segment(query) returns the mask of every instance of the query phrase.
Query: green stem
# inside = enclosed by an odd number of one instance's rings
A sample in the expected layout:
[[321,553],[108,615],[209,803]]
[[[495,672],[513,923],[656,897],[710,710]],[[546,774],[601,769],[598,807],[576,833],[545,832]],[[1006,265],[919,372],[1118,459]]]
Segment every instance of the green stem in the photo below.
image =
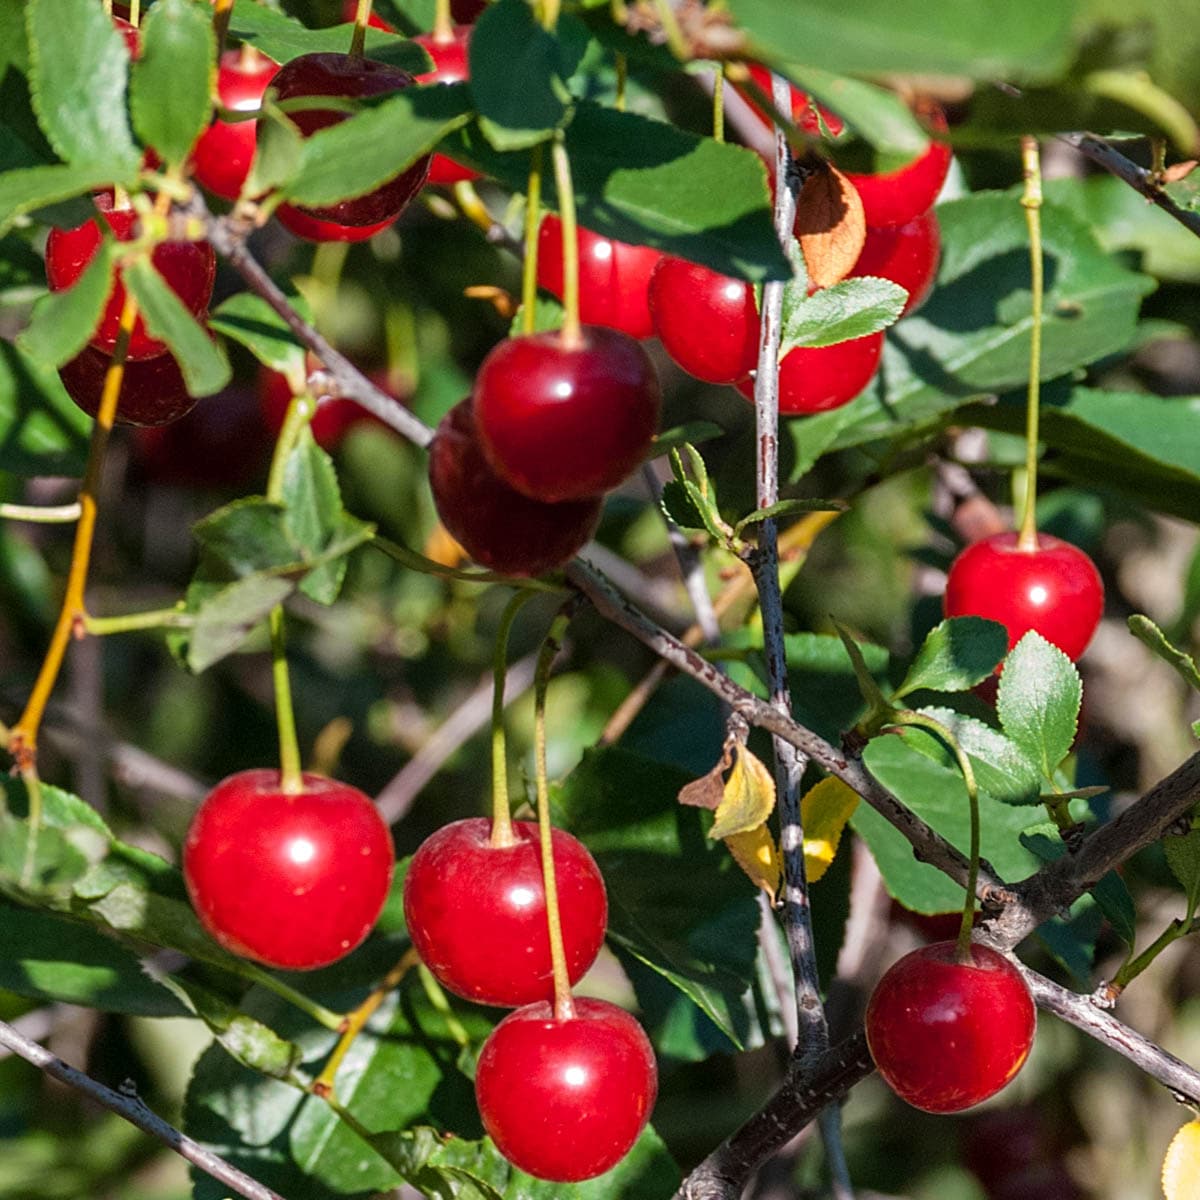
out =
[[86,615],[83,620],[83,629],[90,635],[101,636],[163,628],[190,628],[194,623],[193,615],[186,612],[184,604],[180,603],[169,608],[105,617]]
[[313,286],[312,306],[314,326],[324,331],[330,327],[329,314],[336,302],[342,273],[349,251],[349,242],[329,241],[318,244],[314,252],[310,276]]
[[537,266],[538,234],[541,212],[541,187],[543,163],[543,145],[539,143],[532,150],[527,192],[527,199],[524,228],[525,255],[523,263],[522,286],[522,333],[529,335],[535,332],[537,288]]
[[346,1017],[319,1004],[275,976],[247,961],[240,961],[237,966],[228,968],[249,980],[262,986],[280,997],[324,1027],[337,1032],[342,1031]]
[[617,111],[626,112],[627,100],[626,94],[627,88],[628,66],[627,55],[618,51],[615,55],[616,91],[614,105]]
[[562,593],[566,588],[543,579],[515,578],[488,571],[473,571],[450,567],[437,563],[402,545],[376,534],[369,543],[401,564],[420,573],[477,584],[501,583],[519,587],[525,590],[546,593]]
[[1026,472],[1024,509],[1018,541],[1020,549],[1031,552],[1038,548],[1036,520],[1041,353],[1044,277],[1040,213],[1042,201],[1042,192],[1038,141],[1027,134],[1021,141],[1024,187],[1021,202],[1025,212],[1030,244],[1032,311],[1032,325],[1030,339],[1029,379],[1027,395]]
[[687,61],[691,56],[689,48],[672,6],[670,0],[654,0],[655,6],[667,44],[673,55],[681,61]]
[[10,503],[0,503],[0,519],[6,519],[34,523],[48,524],[69,523],[78,520],[81,514],[82,508],[81,503],[76,502],[71,504],[55,506],[39,506]]
[[141,13],[140,15],[141,0],[130,0],[129,11],[129,23],[136,27],[140,26]]
[[725,75],[723,66],[719,64],[714,74],[713,93],[713,139],[718,142],[724,142],[725,138],[724,121],[724,93]]
[[557,131],[552,151],[562,230],[563,282],[564,317],[561,333],[562,344],[568,348],[576,348],[583,344],[579,308],[579,274],[577,221],[570,165],[562,133]]
[[1113,996],[1119,995],[1129,983],[1139,975],[1169,946],[1179,939],[1192,933],[1196,927],[1196,922],[1189,918],[1172,921],[1158,938],[1138,956],[1127,961],[1114,976],[1107,986],[1107,991]]
[[492,804],[493,816],[490,843],[493,847],[501,848],[513,845],[515,840],[512,830],[507,778],[508,770],[504,721],[504,696],[509,638],[515,619],[523,606],[535,594],[528,591],[517,591],[509,600],[503,612],[497,632],[494,653],[494,688],[492,714],[492,775],[493,789]]
[[470,1036],[452,1009],[445,992],[431,971],[422,963],[418,963],[418,975],[430,1004],[445,1020],[447,1031],[459,1046],[465,1048],[470,1044]]
[[365,42],[365,36],[371,13],[373,0],[358,0],[355,18],[355,22],[349,54],[354,58],[362,58]]

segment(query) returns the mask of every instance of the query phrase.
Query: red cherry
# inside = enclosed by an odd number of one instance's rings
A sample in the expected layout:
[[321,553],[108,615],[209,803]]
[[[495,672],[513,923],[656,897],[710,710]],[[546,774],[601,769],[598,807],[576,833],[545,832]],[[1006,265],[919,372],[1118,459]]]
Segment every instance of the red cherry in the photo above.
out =
[[553,503],[532,500],[515,491],[496,475],[484,456],[479,443],[469,398],[456,405],[442,419],[430,449],[429,478],[435,504],[441,523],[474,560],[494,571],[517,576],[536,576],[566,563],[590,539],[600,519],[604,500],[599,497]]
[[936,215],[930,211],[901,226],[886,228],[868,228],[865,244],[849,277],[873,276],[890,280],[905,288],[909,295],[900,316],[906,316],[921,305],[932,290],[940,254],[940,232]]
[[1072,660],[1078,659],[1089,643],[1101,619],[1104,605],[1104,585],[1092,560],[1076,546],[1046,534],[1039,534],[1036,551],[1020,549],[1016,532],[1002,532],[973,543],[960,553],[950,567],[943,606],[946,616],[975,615],[1000,622],[1008,629],[1010,649],[1031,629],[1060,648]]
[[551,502],[594,497],[618,485],[642,460],[652,444],[659,420],[660,387],[651,362],[639,344],[622,332],[585,325],[580,346],[566,345],[559,332],[540,333],[504,340],[488,354],[476,375],[474,410],[482,447],[494,470],[513,487],[533,499]]
[[114,14],[111,18],[114,26],[123,36],[130,59],[136,62],[140,57],[141,52],[140,41],[140,32],[138,28],[125,19]]
[[549,1002],[531,1004],[510,1014],[493,1031],[482,1049],[476,1072],[476,1096],[483,1125],[504,1156],[517,1167],[537,1177],[558,1182],[572,1182],[591,1178],[612,1168],[626,1155],[648,1122],[657,1094],[657,1074],[652,1047],[637,1021],[625,1011],[601,1000],[575,999],[575,1017],[557,1021]]
[[388,894],[394,861],[390,832],[369,797],[349,785],[306,773],[301,793],[282,792],[279,771],[258,768],[230,776],[217,785],[195,813],[183,847],[183,872],[195,911],[209,933],[228,951],[278,968],[311,969],[339,960],[362,942],[373,927]]
[[1037,1017],[1029,990],[1016,966],[988,947],[971,944],[969,962],[958,961],[956,942],[948,941],[921,947],[898,960],[882,977],[869,1002],[865,1019],[867,1042],[881,1075],[895,1092],[914,1107],[937,1113],[957,1112],[975,1105],[999,1091],[1014,1078],[1030,1053]]
[[[881,332],[825,347],[795,347],[784,356],[779,369],[779,412],[784,415],[808,415],[841,407],[861,393],[877,372],[885,337]],[[749,399],[753,400],[754,380],[748,379],[737,384],[738,389]]]
[[682,259],[663,256],[652,275],[649,290],[649,306],[656,333],[672,360],[694,377],[713,384],[732,384],[744,378],[756,366],[759,337],[759,315],[752,285]]
[[[344,397],[324,397],[319,400],[310,427],[317,444],[331,453],[336,450],[352,427],[363,422],[370,422],[384,428],[389,427],[351,398]],[[264,367],[260,369],[258,386],[262,409],[270,434],[277,435],[282,426],[293,395],[285,375]],[[395,394],[393,382],[387,372],[375,371],[368,376],[374,384],[395,398],[399,405],[403,399]]]
[[[871,174],[846,173],[862,198],[866,225],[875,228],[904,225],[932,207],[946,179],[952,156],[950,145],[934,138],[923,154],[894,171]],[[944,134],[948,128],[944,112],[937,103],[927,102],[919,107],[918,112],[929,131],[935,135]]]
[[[537,824],[524,821],[513,822],[515,845],[497,848],[490,845],[491,821],[483,817],[452,822],[425,840],[412,859],[404,884],[405,918],[413,945],[433,974],[453,993],[483,1004],[510,1006],[548,999],[554,992]],[[568,970],[572,984],[581,978],[596,958],[603,940],[607,916],[606,890],[597,865],[585,847],[572,836],[558,829],[553,831],[554,864]]]
[[[649,247],[626,244],[577,226],[580,285],[580,318],[584,323],[619,330],[634,338],[648,338],[654,331],[648,303],[648,290],[650,278],[662,253]],[[537,284],[561,299],[563,294],[562,226],[558,216],[548,213],[541,224],[538,241]]]
[[[822,120],[831,137],[838,137],[844,130],[844,123],[838,116],[812,99],[808,94],[794,86],[790,86],[792,122],[801,130],[814,137],[823,136]],[[747,67],[752,80],[768,97],[772,96],[772,83],[770,71],[761,64],[748,62]],[[757,116],[766,124],[773,124],[768,116],[747,94],[746,99]]]
[[[201,320],[205,316],[215,281],[216,261],[212,247],[206,242],[162,242],[152,252],[153,264],[195,317]],[[71,230],[52,229],[48,237],[45,255],[47,278],[51,291],[66,290],[78,280],[98,250],[103,237],[99,218],[94,218]],[[118,271],[101,318],[90,344],[100,350],[111,352],[117,340],[120,316],[126,293]],[[120,242],[134,238],[137,216],[132,208],[114,209],[111,193],[99,193],[94,202],[106,224]],[[167,352],[165,343],[149,336],[140,316],[134,326],[127,351],[127,359],[132,361],[147,359]]]
[[[179,365],[171,354],[162,354],[153,358],[125,363],[115,419],[118,424],[138,426],[162,426],[177,420],[191,410],[198,401],[188,393]],[[94,417],[99,409],[104,382],[111,359],[108,353],[87,345],[80,354],[59,369],[59,376],[68,394],[83,411]]]
[[308,211],[283,203],[274,212],[279,221],[289,232],[307,241],[320,243],[333,241],[354,242],[366,241],[394,223],[392,218],[371,225],[357,226],[339,224],[314,217]]
[[[218,119],[213,121],[196,142],[192,155],[193,175],[207,190],[227,200],[237,200],[248,175],[256,148],[256,121],[226,122]],[[245,46],[242,50],[227,50],[221,57],[217,75],[217,97],[222,107],[234,111],[251,111],[259,108],[266,88],[279,68],[274,61]]]
[[[424,48],[433,60],[433,70],[416,76],[419,83],[454,83],[468,80],[468,49],[472,28],[468,25],[454,27],[451,36],[440,40],[435,32],[412,39]],[[430,168],[427,183],[446,186],[459,182],[475,180],[481,177],[479,172],[458,163],[442,154],[434,154]]]
[[[295,58],[280,68],[271,81],[278,102],[311,97],[361,98],[395,93],[415,81],[408,73],[381,61],[337,53],[310,53]],[[426,181],[430,157],[425,156],[371,192],[327,207],[300,210],[310,216],[340,226],[360,227],[377,225],[395,220]],[[292,113],[290,118],[304,137],[347,119],[348,114],[329,109],[309,109]]]

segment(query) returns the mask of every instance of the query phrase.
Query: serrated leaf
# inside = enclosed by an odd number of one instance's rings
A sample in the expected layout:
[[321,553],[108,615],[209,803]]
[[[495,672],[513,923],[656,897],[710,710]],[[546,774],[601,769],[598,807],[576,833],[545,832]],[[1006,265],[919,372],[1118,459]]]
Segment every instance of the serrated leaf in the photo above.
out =
[[705,529],[705,519],[700,508],[684,484],[676,480],[668,480],[663,486],[660,498],[660,507],[667,518],[682,529]]
[[198,606],[188,641],[187,662],[189,669],[197,673],[237,650],[250,632],[266,618],[274,606],[280,603],[294,590],[295,584],[289,579],[255,573],[219,589]]
[[299,170],[304,140],[297,128],[277,107],[270,103],[269,96],[256,129],[255,152],[246,181],[243,186],[243,194],[253,197],[265,195],[287,184]]
[[1185,1124],[1177,1131],[1169,1145],[1163,1161],[1161,1179],[1165,1200],[1196,1200],[1200,1195],[1200,1120],[1194,1119]]
[[780,358],[797,346],[822,347],[875,334],[895,323],[907,301],[907,292],[893,281],[872,277],[860,277],[840,281],[798,300],[791,306],[781,339]]
[[1200,672],[1193,657],[1185,653],[1172,644],[1160,628],[1148,617],[1142,614],[1132,614],[1127,621],[1130,631],[1158,657],[1176,670],[1189,686],[1200,692]]
[[867,235],[862,200],[854,186],[844,174],[829,164],[809,174],[797,197],[795,229],[810,283],[817,288],[826,288],[844,279],[853,268],[862,250]]
[[69,835],[71,831],[44,825],[34,833],[28,821],[19,820],[0,812],[0,892],[18,901],[61,910],[68,907],[75,881],[85,874],[91,864],[89,857],[77,847]]
[[132,68],[130,87],[131,110],[137,135],[169,166],[182,165],[196,140],[207,125],[213,108],[211,99],[216,46],[210,14],[186,0],[160,0],[149,11],[141,27],[141,55]]
[[1186,894],[1189,916],[1194,914],[1200,899],[1200,828],[1193,828],[1186,836],[1166,836],[1162,842],[1166,859],[1171,870]]
[[43,165],[8,171],[0,175],[0,234],[6,233],[20,216],[76,196],[83,196],[106,185],[130,185],[136,176],[136,165],[116,173],[107,166],[84,163],[79,165]]
[[771,770],[745,747],[737,747],[734,752],[732,765],[724,786],[723,797],[714,814],[714,822],[707,835],[711,839],[722,839],[734,834],[747,832],[763,825],[774,810],[776,799],[775,785]]
[[722,436],[725,430],[714,422],[705,420],[686,422],[657,434],[646,457],[648,461],[672,450],[681,450],[686,443],[697,444]]
[[803,830],[806,876],[809,883],[815,883],[823,877],[835,858],[844,829],[858,806],[859,796],[838,778],[829,777],[816,784],[802,799],[801,820]]
[[[289,376],[304,371],[306,349],[279,315],[260,297],[250,292],[240,292],[229,298],[211,312],[208,321],[210,328],[242,344],[262,363],[273,370]],[[311,308],[300,294],[289,294],[286,299],[307,322],[312,320]]]
[[1064,653],[1033,630],[1024,635],[1006,658],[999,685],[997,711],[1005,733],[1039,769],[1047,780],[1053,780],[1056,769],[1069,752],[1075,737],[1083,687],[1075,666]]
[[289,534],[285,521],[283,506],[261,497],[251,496],[234,501],[211,514],[193,527],[193,534],[204,550],[236,577],[295,564],[302,558],[302,548]]
[[747,528],[767,520],[794,517],[814,512],[841,512],[847,510],[847,504],[842,500],[807,499],[792,498],[778,501],[764,508],[755,510],[737,522],[733,531],[735,536],[740,534]]
[[[1040,803],[1042,781],[1038,768],[1012,740],[982,721],[947,708],[929,707],[919,710],[945,726],[971,761],[978,786],[992,798],[1006,804],[1031,805]],[[951,766],[955,761],[952,752],[943,746],[940,738],[922,739],[919,730],[912,730],[910,745]]]
[[947,692],[960,692],[968,690],[990,677],[1007,652],[1008,641],[1006,627],[996,622],[976,617],[957,617],[943,620],[928,634],[895,694],[899,698],[919,689]]

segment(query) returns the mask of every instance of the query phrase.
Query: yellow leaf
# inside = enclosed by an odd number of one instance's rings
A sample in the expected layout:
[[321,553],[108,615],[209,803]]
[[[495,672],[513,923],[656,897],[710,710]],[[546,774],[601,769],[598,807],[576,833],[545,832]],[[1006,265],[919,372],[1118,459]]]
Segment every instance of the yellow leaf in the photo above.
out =
[[772,899],[777,895],[782,881],[782,859],[779,846],[765,825],[761,824],[755,828],[725,837],[725,844],[737,863],[755,885],[765,890]]
[[725,784],[721,803],[716,807],[714,823],[708,834],[711,839],[728,839],[731,835],[751,831],[763,825],[774,809],[776,800],[774,780],[768,768],[743,746],[739,746]]
[[1163,1163],[1162,1184],[1166,1200],[1200,1200],[1200,1120],[1192,1120],[1179,1129],[1169,1146]]
[[843,830],[858,804],[859,796],[838,778],[830,777],[816,784],[802,800],[801,818],[804,832],[804,849],[807,880],[811,883],[821,879],[835,857]]

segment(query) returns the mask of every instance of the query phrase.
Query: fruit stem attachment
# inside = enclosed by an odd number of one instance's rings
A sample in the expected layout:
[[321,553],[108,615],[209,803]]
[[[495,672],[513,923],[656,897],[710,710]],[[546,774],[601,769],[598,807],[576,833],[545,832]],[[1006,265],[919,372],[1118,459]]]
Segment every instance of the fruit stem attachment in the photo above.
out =
[[562,231],[563,283],[564,316],[561,335],[564,348],[573,349],[583,345],[579,309],[580,300],[577,220],[570,165],[562,130],[556,132],[552,152]]
[[232,972],[272,992],[312,1019],[318,1024],[335,1032],[342,1032],[347,1018],[314,1001],[273,974],[253,963],[245,960],[236,960],[222,965]]
[[626,111],[627,103],[627,95],[628,61],[625,53],[617,52],[614,57],[615,75],[616,75],[615,86],[614,108],[620,112]]
[[434,41],[439,44],[448,44],[454,40],[454,27],[450,0],[436,0],[434,24],[432,31]]
[[1043,198],[1038,143],[1035,137],[1026,134],[1021,140],[1024,185],[1021,202],[1024,209],[1029,236],[1031,270],[1032,322],[1030,338],[1029,379],[1027,396],[1026,449],[1026,471],[1024,508],[1018,541],[1019,549],[1032,553],[1038,549],[1036,519],[1041,353],[1044,284],[1044,275],[1040,212]]
[[534,334],[536,322],[538,235],[541,212],[541,189],[543,165],[543,146],[540,142],[532,148],[528,181],[524,231],[525,253],[523,263],[522,286],[522,332],[526,335]]
[[512,846],[516,840],[513,834],[508,793],[508,771],[504,717],[504,697],[510,632],[520,610],[534,593],[521,590],[512,595],[504,610],[496,634],[493,675],[494,683],[492,714],[492,737],[491,746],[493,787],[492,792],[493,816],[489,844],[496,849]]
[[216,42],[216,57],[218,62],[222,53],[223,53],[232,11],[232,0],[215,0],[213,16],[213,29]]
[[566,960],[557,892],[547,783],[545,705],[550,672],[570,620],[573,602],[568,601],[554,619],[539,652],[535,670],[535,780],[543,878],[552,966],[554,991],[554,1016],[557,1021],[574,1019],[575,1012]]
[[353,58],[361,58],[363,55],[366,31],[370,19],[373,0],[358,0],[349,54]]
[[723,65],[718,65],[713,78],[712,108],[713,114],[713,139],[719,143],[725,141],[724,100],[725,70]]

